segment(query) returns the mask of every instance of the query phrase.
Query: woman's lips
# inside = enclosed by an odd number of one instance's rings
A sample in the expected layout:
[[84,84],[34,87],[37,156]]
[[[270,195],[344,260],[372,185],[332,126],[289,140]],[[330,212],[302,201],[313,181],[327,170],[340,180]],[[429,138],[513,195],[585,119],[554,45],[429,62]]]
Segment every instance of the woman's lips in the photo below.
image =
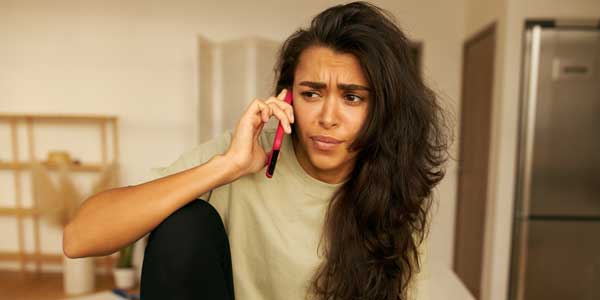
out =
[[325,151],[329,151],[334,149],[340,145],[342,141],[336,139],[331,137],[323,136],[314,136],[310,138],[313,142],[314,147],[319,150]]

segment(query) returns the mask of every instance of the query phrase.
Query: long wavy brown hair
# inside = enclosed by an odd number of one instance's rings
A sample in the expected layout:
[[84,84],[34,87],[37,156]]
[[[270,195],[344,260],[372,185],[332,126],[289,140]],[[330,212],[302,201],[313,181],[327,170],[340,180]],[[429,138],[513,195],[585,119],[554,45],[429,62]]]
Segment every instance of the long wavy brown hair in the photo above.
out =
[[328,300],[364,299],[375,300],[391,300],[406,299],[407,291],[414,274],[420,270],[419,247],[427,233],[432,190],[444,176],[444,164],[447,159],[447,138],[448,128],[444,112],[435,95],[424,83],[412,58],[410,44],[390,13],[364,1],[330,7],[315,17],[308,28],[296,31],[282,44],[276,69],[276,93],[293,85],[294,74],[301,52],[312,46],[325,46],[339,53],[353,54],[358,60],[371,88],[368,116],[357,138],[350,147],[350,151],[358,151],[355,165],[349,179],[336,191],[328,207],[321,243],[325,259],[315,274],[310,291],[317,299]]

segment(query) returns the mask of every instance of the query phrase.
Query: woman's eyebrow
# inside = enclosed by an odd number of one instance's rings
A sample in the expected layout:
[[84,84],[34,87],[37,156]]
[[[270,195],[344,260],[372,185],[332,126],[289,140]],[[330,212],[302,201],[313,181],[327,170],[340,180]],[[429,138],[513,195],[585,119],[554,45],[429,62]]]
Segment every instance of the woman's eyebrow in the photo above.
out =
[[[337,85],[338,89],[345,90],[349,90],[351,91],[356,90],[361,90],[370,91],[370,88],[361,85],[355,84],[347,84],[341,83]],[[327,88],[327,84],[322,82],[303,81],[298,84],[302,86],[307,86],[311,88],[319,90]]]
[[321,82],[303,81],[298,84],[301,86],[305,86],[318,90],[324,89],[328,86],[325,83]]
[[356,84],[343,84],[341,83],[337,85],[338,87],[338,89],[345,90],[351,90],[349,91],[356,90],[361,90],[370,91],[370,87],[369,89],[368,87]]

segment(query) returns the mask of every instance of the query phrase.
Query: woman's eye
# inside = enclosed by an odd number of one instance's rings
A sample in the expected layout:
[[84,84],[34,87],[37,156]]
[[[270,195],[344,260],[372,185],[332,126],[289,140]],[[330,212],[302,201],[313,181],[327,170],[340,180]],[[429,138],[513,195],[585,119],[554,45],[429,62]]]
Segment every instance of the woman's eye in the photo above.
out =
[[316,98],[312,96],[320,96],[315,92],[308,91],[306,92],[302,92],[301,95],[305,96],[303,97],[312,98]]
[[363,99],[362,98],[356,95],[352,94],[348,94],[347,96],[346,94],[346,99],[352,102],[359,102]]

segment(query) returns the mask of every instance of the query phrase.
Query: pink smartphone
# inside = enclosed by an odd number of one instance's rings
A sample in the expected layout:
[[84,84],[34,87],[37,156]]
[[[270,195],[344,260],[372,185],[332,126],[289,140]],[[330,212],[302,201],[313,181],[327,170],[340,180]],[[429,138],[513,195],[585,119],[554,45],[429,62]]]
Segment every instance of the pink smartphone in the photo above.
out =
[[[274,173],[277,160],[285,132],[283,127],[280,121],[277,129],[272,149],[269,156],[267,164],[266,176],[271,179]],[[286,95],[285,100],[288,104],[292,105],[293,99],[293,93],[291,89],[288,89]]]

